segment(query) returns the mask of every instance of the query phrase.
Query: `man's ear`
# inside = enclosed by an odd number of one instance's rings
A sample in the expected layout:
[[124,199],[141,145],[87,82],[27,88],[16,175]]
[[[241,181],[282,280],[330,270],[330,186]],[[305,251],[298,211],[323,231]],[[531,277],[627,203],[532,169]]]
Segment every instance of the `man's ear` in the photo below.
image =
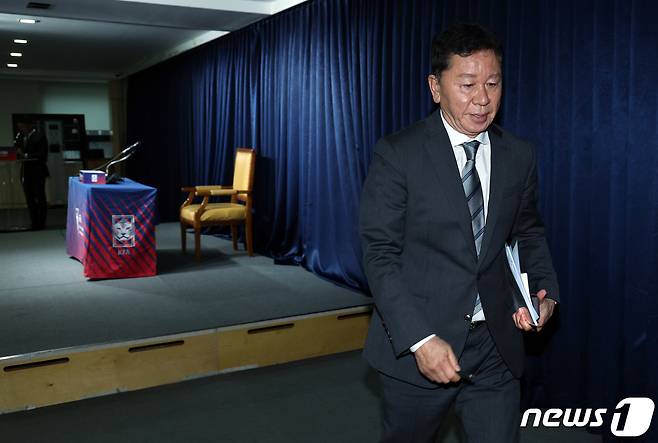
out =
[[439,79],[436,75],[432,74],[428,76],[428,83],[431,93],[433,101],[437,104],[440,103],[440,90]]

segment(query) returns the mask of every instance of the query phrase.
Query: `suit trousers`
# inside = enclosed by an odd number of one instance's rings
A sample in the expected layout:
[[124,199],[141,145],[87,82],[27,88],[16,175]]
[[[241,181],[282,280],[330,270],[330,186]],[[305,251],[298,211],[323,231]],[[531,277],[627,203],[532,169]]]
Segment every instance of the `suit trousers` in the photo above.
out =
[[518,442],[520,417],[520,382],[510,372],[497,349],[485,322],[470,331],[459,362],[463,374],[473,374],[472,380],[441,385],[433,389],[423,388],[380,374],[383,390],[384,409],[381,441],[388,443],[434,443],[443,420],[452,405],[461,423],[465,441],[472,443],[509,443]]
[[46,165],[37,161],[24,161],[22,167],[22,183],[32,225],[32,229],[42,229],[45,227],[47,212],[47,205],[45,189],[46,178],[48,174]]

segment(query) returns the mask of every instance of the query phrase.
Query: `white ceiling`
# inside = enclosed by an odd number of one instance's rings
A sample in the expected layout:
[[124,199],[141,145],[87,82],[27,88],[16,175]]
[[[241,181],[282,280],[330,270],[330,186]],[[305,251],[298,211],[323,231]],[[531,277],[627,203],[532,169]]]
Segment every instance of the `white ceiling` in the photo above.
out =
[[[41,78],[71,80],[104,81],[125,76],[232,31],[238,29],[305,0],[38,0],[52,5],[48,10],[26,8],[30,0],[0,0],[0,78]],[[18,18],[34,18],[40,21],[31,25],[18,23]],[[26,46],[13,43],[15,37],[30,40]],[[22,51],[23,57],[10,57],[9,52]],[[7,68],[6,63],[18,62],[19,68]]]

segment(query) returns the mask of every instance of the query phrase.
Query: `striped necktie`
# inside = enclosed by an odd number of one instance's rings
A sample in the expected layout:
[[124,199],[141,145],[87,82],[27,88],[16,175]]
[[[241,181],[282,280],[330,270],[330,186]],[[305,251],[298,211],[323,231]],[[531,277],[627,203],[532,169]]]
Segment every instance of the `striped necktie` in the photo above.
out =
[[[462,171],[462,183],[468,206],[471,218],[472,231],[477,253],[479,257],[483,237],[485,228],[484,203],[480,180],[475,165],[475,159],[480,142],[475,140],[464,143],[462,145],[466,154],[467,160]],[[479,295],[478,293],[476,300],[476,304],[473,313],[475,316],[482,308]]]

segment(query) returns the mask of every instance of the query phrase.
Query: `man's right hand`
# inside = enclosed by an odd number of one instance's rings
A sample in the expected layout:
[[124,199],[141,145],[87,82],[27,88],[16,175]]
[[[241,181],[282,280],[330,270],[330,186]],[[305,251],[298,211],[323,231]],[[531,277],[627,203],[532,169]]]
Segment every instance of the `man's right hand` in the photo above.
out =
[[435,336],[421,346],[414,354],[419,369],[422,374],[429,379],[437,383],[446,383],[460,381],[460,376],[456,373],[461,369],[458,364],[457,359],[450,345],[440,338]]

